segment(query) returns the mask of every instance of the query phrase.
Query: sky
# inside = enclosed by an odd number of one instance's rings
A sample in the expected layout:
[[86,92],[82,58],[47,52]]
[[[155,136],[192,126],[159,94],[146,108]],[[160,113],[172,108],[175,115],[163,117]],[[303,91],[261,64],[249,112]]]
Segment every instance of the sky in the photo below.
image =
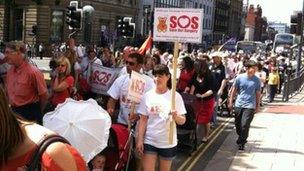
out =
[[[256,5],[260,4],[260,5],[262,9],[262,15],[266,17],[268,21],[273,21],[285,23],[290,24],[290,17],[293,13],[293,11],[302,11],[303,2],[304,0],[249,0],[249,4],[254,4],[256,8]],[[246,1],[248,0],[244,0],[244,3],[248,2]]]

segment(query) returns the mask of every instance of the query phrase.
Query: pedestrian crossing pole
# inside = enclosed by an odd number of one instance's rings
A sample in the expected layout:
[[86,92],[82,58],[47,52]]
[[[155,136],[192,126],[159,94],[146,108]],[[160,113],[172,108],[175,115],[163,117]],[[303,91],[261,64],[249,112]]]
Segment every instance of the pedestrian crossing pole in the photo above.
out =
[[[174,46],[174,54],[172,66],[173,66],[172,80],[171,99],[171,111],[175,111],[175,106],[176,108],[175,102],[176,88],[177,78],[176,80],[177,66],[178,53],[179,47],[179,42],[177,41],[175,41]],[[173,137],[176,130],[175,121],[173,119],[171,114],[170,116],[170,120],[169,137],[169,144],[173,144]]]

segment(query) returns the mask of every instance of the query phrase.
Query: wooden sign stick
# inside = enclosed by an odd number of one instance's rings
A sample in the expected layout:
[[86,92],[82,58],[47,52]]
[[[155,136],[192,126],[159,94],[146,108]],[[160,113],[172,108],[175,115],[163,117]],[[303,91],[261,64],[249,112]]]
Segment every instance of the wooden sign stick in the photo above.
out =
[[[134,101],[131,102],[131,107],[130,111],[129,118],[131,117],[132,119],[132,115],[133,116],[135,111],[135,107],[136,105]],[[128,130],[131,131],[131,122],[132,121],[128,120]]]
[[[175,95],[176,87],[177,67],[178,52],[179,48],[179,42],[176,41],[174,44],[174,54],[172,66],[173,66],[173,71],[171,81],[172,79],[172,86],[171,93],[172,91],[171,98],[171,111],[175,110]],[[172,114],[170,120],[169,137],[169,144],[173,144],[173,137],[175,125],[175,121],[173,121]]]

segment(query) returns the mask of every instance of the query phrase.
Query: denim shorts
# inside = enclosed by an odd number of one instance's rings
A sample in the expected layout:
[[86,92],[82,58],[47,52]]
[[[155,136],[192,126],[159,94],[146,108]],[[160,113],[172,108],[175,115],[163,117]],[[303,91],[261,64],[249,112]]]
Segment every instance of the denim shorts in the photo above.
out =
[[168,160],[174,160],[172,159],[176,156],[177,152],[177,148],[176,147],[168,148],[158,148],[148,144],[144,144],[144,153],[147,154],[154,154],[158,155],[161,159]]

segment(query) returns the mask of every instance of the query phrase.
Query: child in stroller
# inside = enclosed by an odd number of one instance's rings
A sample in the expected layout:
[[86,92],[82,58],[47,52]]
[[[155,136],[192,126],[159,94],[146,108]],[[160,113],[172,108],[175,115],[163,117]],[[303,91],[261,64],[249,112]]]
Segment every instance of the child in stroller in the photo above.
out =
[[98,154],[92,159],[93,160],[89,162],[89,169],[92,171],[104,171],[104,170],[106,159],[105,154],[104,156],[103,152],[102,152]]

